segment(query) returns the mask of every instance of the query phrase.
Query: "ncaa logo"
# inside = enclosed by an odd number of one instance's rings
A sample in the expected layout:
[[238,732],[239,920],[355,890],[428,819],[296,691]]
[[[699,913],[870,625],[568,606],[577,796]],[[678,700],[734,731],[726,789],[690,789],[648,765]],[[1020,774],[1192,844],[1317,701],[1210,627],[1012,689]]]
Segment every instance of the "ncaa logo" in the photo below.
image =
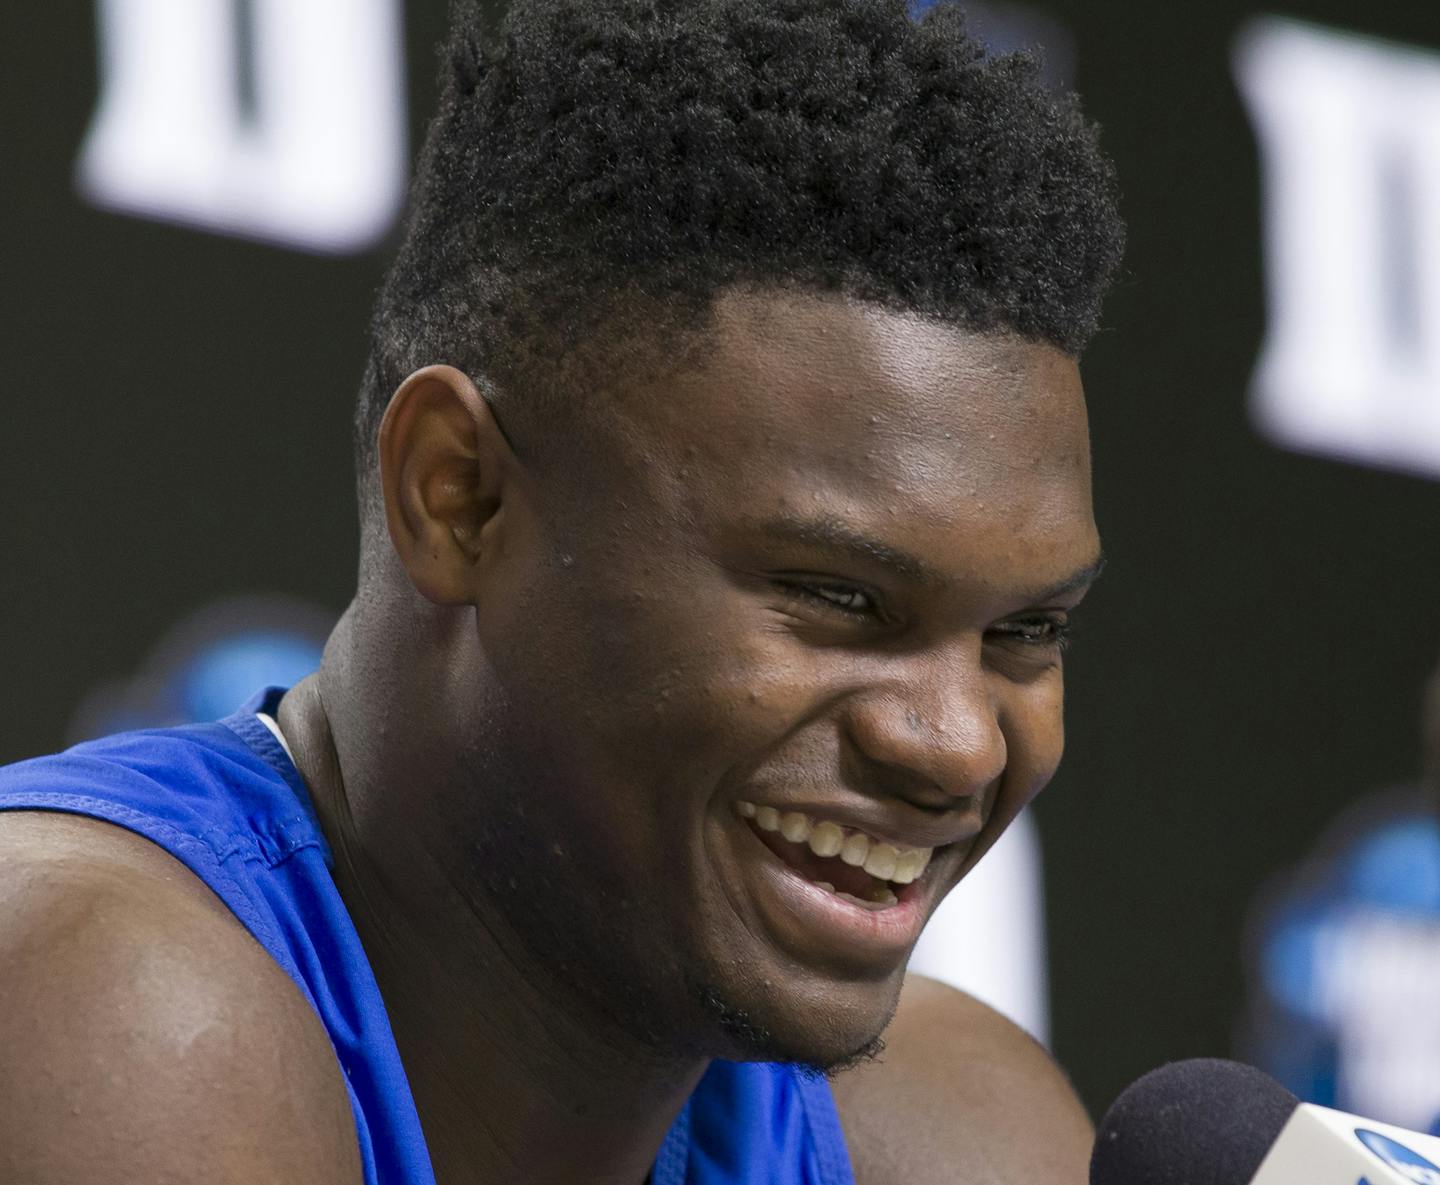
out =
[[1440,1185],[1440,1168],[1424,1157],[1385,1135],[1365,1129],[1356,1129],[1355,1135],[1368,1149],[1403,1177],[1419,1185]]

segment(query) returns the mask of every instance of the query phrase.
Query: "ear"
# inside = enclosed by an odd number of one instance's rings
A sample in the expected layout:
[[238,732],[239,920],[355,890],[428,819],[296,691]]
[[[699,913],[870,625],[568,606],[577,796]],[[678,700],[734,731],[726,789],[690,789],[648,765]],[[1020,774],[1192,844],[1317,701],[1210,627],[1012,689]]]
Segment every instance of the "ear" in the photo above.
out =
[[474,604],[483,561],[497,551],[506,494],[519,466],[487,403],[469,377],[451,366],[430,366],[410,375],[391,398],[378,435],[380,481],[390,539],[415,588],[432,603],[447,605]]

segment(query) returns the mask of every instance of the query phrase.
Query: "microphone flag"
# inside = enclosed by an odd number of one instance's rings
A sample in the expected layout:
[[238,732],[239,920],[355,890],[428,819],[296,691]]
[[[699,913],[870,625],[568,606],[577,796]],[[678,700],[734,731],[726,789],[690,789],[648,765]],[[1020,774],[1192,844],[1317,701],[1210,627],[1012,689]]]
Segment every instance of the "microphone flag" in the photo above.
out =
[[1440,1185],[1440,1139],[1312,1104],[1298,1106],[1252,1179],[1251,1185],[1417,1185]]

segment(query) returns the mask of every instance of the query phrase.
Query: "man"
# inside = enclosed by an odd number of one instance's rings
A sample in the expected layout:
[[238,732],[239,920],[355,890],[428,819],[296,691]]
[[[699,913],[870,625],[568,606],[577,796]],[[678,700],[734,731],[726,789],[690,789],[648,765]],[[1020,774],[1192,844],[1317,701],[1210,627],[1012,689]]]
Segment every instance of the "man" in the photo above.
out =
[[1060,756],[1063,634],[1099,563],[1077,361],[1120,248],[1109,170],[1079,114],[1042,92],[1028,63],[984,60],[951,7],[912,23],[899,0],[540,0],[518,6],[496,51],[461,13],[402,251],[380,297],[359,423],[362,554],[359,587],[316,676],[217,725],[115,738],[8,770],[0,789],[0,1179],[35,1185],[105,1182],[796,1182],[1082,1181],[1089,1123],[1039,1047],[972,1000],[902,974],[922,922],[1051,775]]

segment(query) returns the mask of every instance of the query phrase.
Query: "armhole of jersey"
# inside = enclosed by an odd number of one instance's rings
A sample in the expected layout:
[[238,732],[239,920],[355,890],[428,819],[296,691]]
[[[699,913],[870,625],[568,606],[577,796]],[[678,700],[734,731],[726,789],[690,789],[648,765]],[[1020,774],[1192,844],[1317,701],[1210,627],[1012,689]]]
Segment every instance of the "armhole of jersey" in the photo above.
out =
[[273,928],[252,903],[246,890],[228,874],[218,853],[202,839],[182,832],[165,821],[121,803],[90,796],[65,793],[31,792],[11,795],[0,801],[0,810],[11,812],[33,811],[76,815],[117,826],[151,843],[181,863],[245,926],[260,945],[270,953],[294,979],[300,974]]

